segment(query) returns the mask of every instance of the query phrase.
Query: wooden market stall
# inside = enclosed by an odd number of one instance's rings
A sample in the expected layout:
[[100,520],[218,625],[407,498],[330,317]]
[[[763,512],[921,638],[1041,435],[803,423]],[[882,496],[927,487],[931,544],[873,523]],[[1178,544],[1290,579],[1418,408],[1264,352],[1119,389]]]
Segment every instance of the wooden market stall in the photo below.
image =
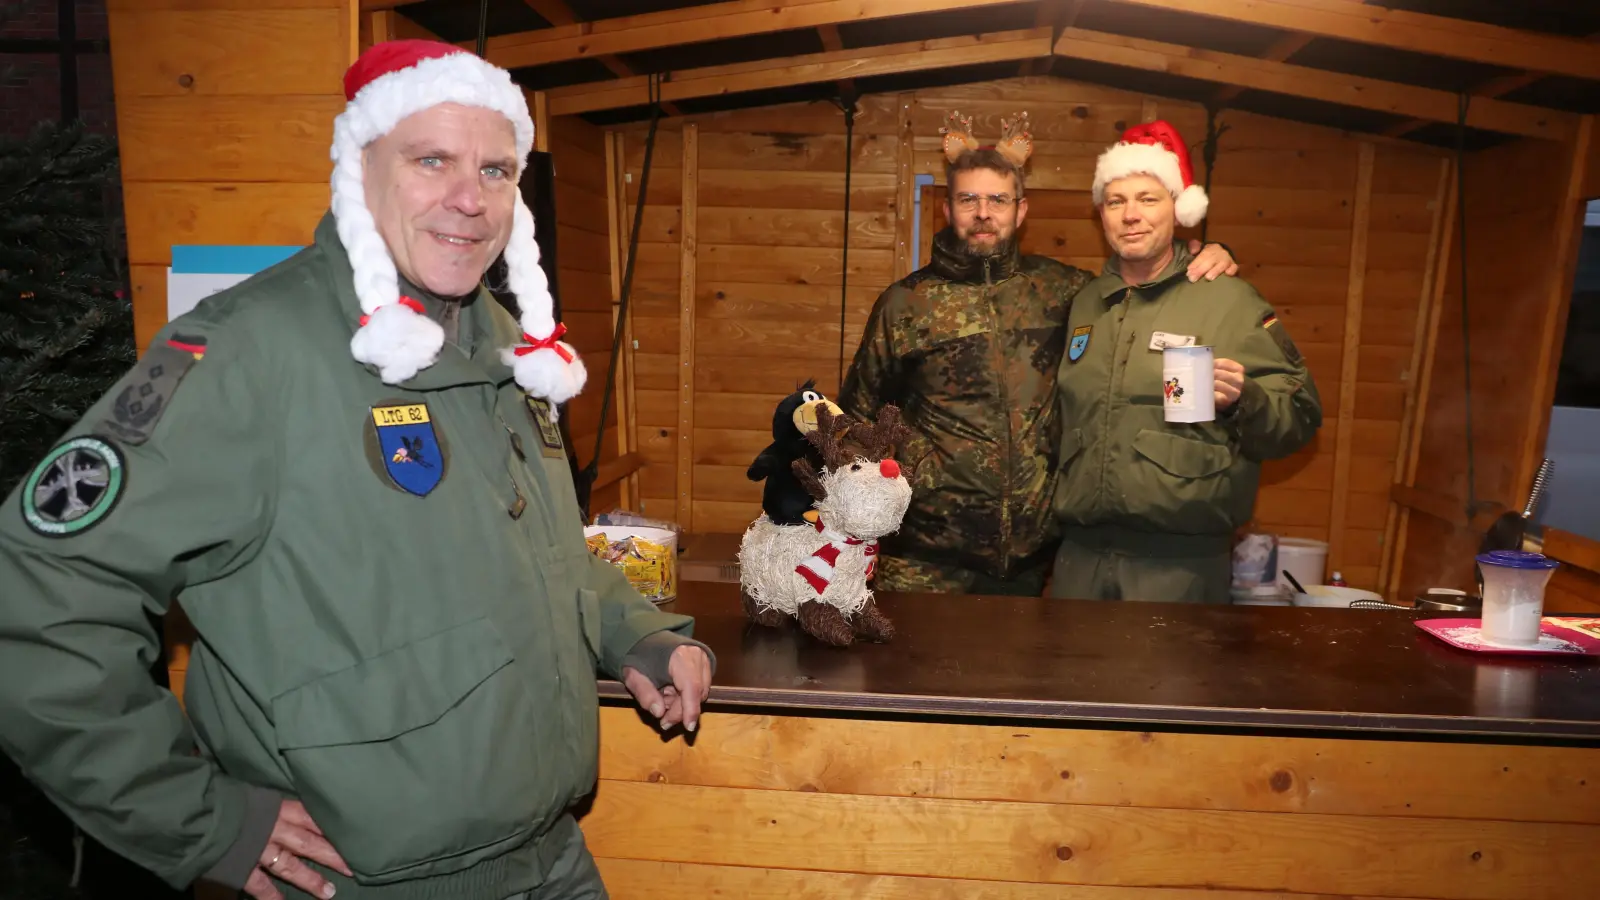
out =
[[[1328,569],[1401,602],[1429,586],[1471,587],[1471,557],[1496,514],[1521,509],[1545,448],[1587,200],[1600,197],[1600,51],[1600,13],[1553,4],[1471,5],[1423,0],[825,0],[607,4],[489,0],[486,54],[524,84],[554,169],[555,274],[564,318],[592,376],[566,417],[577,464],[602,463],[591,511],[622,507],[676,522],[716,578],[727,579],[725,548],[759,510],[760,489],[743,471],[768,440],[773,404],[807,377],[833,392],[878,292],[925,261],[944,197],[938,126],[955,109],[994,135],[1001,117],[1027,110],[1035,139],[1023,249],[1097,271],[1105,253],[1087,191],[1096,155],[1132,123],[1166,118],[1186,136],[1213,199],[1203,237],[1227,243],[1303,349],[1324,401],[1325,425],[1309,448],[1265,468],[1253,529],[1328,542]],[[902,621],[937,607],[936,623],[895,644],[836,653],[741,627],[730,586],[684,581],[679,606],[700,616],[727,678],[699,735],[662,740],[620,701],[603,708],[602,784],[585,827],[615,896],[1133,898],[1360,897],[1569,898],[1599,880],[1600,766],[1600,687],[1594,667],[1551,670],[1463,661],[1415,636],[1404,614],[1317,610],[1115,611],[1110,632],[1093,605],[963,598],[972,618],[933,598],[893,598]],[[459,0],[111,0],[111,37],[140,345],[165,321],[165,272],[175,243],[304,244],[327,204],[328,148],[344,67],[372,41],[430,34],[474,48],[481,6]],[[1565,563],[1550,586],[1550,610],[1600,613],[1600,540],[1545,527],[1543,550]],[[602,390],[629,262],[631,221],[647,178],[614,395],[601,428]],[[1130,616],[1164,616],[1185,638],[1153,639]],[[1298,628],[1340,645],[1309,655],[1285,635]],[[173,685],[180,694],[187,639],[174,624]],[[1012,681],[968,674],[999,658]],[[1146,662],[1110,675],[1122,650]],[[661,110],[646,172],[653,98]],[[928,677],[894,680],[896,665]]]

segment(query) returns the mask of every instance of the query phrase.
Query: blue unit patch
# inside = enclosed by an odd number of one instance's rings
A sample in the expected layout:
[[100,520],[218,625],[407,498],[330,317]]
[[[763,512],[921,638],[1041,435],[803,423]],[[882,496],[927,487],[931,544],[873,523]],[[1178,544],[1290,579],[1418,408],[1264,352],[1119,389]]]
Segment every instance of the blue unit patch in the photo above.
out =
[[1074,329],[1070,341],[1068,354],[1070,362],[1077,362],[1083,355],[1087,349],[1092,331],[1092,325],[1085,325]]
[[444,459],[428,406],[422,403],[372,407],[372,414],[384,466],[390,478],[397,487],[415,496],[426,496],[441,482],[444,472]]

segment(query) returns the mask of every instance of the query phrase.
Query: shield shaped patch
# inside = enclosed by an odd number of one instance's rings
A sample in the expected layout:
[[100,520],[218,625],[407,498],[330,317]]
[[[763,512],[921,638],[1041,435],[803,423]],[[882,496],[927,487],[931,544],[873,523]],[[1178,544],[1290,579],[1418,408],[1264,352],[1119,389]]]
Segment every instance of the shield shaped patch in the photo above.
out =
[[1069,361],[1076,362],[1081,358],[1087,349],[1092,331],[1092,325],[1084,325],[1073,330],[1069,347]]
[[428,406],[424,403],[375,407],[371,410],[385,471],[397,487],[416,496],[426,496],[441,482],[444,472],[444,459]]

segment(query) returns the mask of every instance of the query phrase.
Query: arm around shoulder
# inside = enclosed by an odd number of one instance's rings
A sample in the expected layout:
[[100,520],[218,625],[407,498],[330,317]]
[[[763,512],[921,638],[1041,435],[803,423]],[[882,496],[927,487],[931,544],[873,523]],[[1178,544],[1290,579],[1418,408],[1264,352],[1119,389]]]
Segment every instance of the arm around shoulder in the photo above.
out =
[[200,754],[178,701],[147,674],[162,646],[145,613],[164,613],[187,584],[221,579],[253,557],[272,519],[277,462],[254,421],[274,422],[270,409],[251,408],[255,380],[234,357],[244,347],[205,329],[168,327],[130,372],[104,395],[34,468],[0,508],[0,582],[8,586],[0,612],[0,745],[76,824],[104,845],[179,888],[207,875],[235,888],[242,886],[270,832],[266,809],[276,818],[276,798],[229,777]]

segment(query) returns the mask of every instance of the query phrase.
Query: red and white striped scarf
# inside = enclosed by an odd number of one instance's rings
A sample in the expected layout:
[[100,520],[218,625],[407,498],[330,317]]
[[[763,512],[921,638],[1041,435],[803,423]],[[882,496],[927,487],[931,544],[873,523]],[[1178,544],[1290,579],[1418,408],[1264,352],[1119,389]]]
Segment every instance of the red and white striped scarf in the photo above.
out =
[[868,561],[865,577],[869,579],[873,576],[878,545],[876,540],[870,542],[834,531],[823,524],[819,517],[812,525],[827,541],[816,551],[797,566],[795,571],[809,583],[819,595],[823,593],[831,580],[837,558],[846,546],[863,545]]

